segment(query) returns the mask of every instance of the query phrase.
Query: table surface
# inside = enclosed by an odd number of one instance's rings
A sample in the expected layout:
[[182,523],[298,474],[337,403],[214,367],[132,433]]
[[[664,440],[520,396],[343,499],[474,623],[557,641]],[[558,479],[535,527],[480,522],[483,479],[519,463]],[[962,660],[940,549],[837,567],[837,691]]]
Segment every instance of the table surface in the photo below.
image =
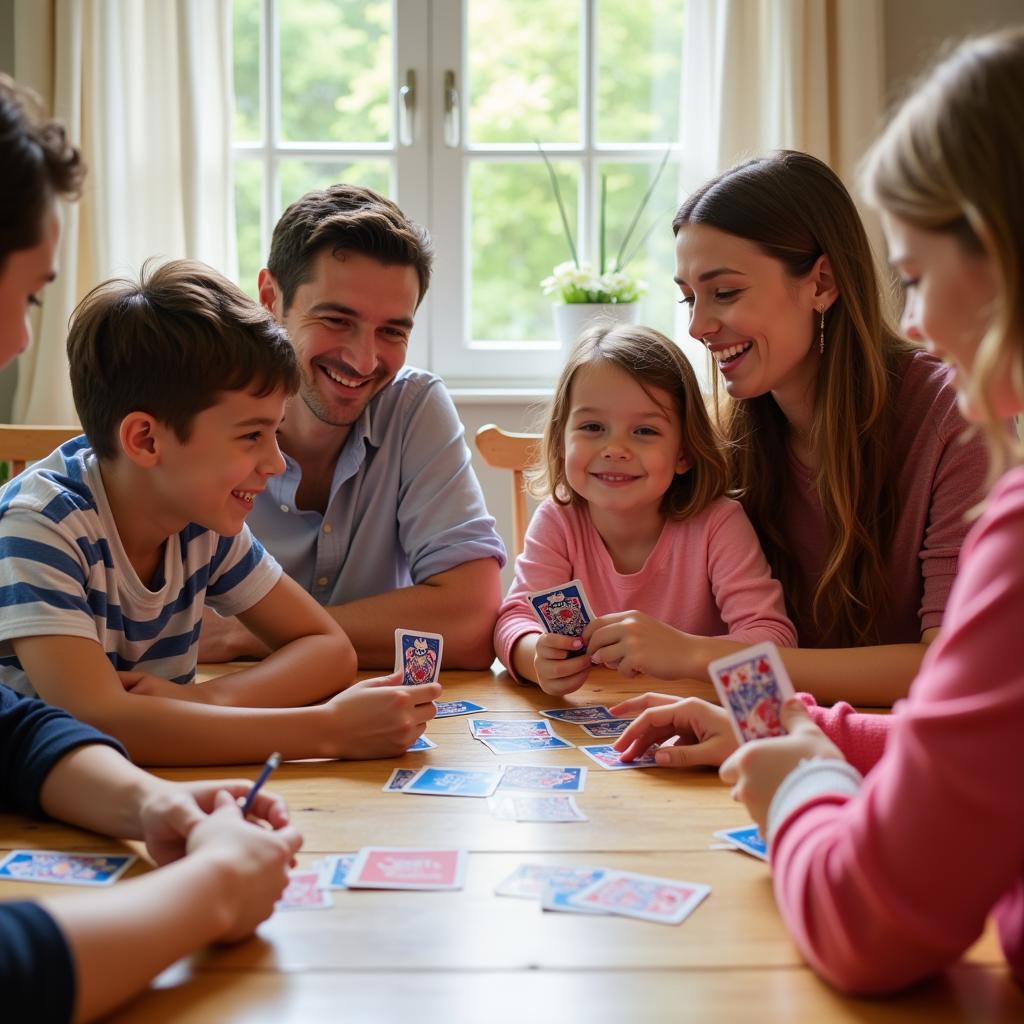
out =
[[[222,1022],[416,1021],[473,1022],[670,1020],[719,1021],[1024,1021],[1024,996],[1005,968],[992,924],[957,966],[906,994],[883,1000],[848,999],[837,994],[807,969],[776,912],[767,865],[743,853],[711,848],[713,831],[749,822],[712,770],[606,771],[574,749],[497,757],[470,736],[467,716],[431,721],[426,732],[438,748],[391,761],[289,763],[277,770],[271,785],[286,798],[306,844],[298,860],[303,867],[324,854],[351,852],[368,845],[462,847],[469,851],[465,887],[457,892],[335,891],[331,910],[276,913],[252,939],[236,946],[202,950],[165,971],[149,991],[112,1018],[123,1024]],[[683,924],[669,926],[627,919],[543,912],[534,901],[493,896],[494,887],[522,862],[619,868],[711,885],[711,895]],[[501,762],[587,765],[586,788],[577,798],[588,822],[531,824],[496,820],[484,800],[385,794],[381,788],[395,767],[496,765]],[[445,699],[472,699],[500,717],[526,717],[563,703],[490,672],[444,672]],[[0,847],[114,851],[114,841],[53,823],[0,814]],[[599,671],[567,704],[612,703],[649,686]],[[253,769],[170,769],[158,773],[178,780],[255,774]],[[0,898],[23,898],[52,891],[52,887],[0,882]],[[556,732],[574,744],[597,743],[576,726],[552,722]],[[711,685],[695,682],[675,690],[710,697]]]

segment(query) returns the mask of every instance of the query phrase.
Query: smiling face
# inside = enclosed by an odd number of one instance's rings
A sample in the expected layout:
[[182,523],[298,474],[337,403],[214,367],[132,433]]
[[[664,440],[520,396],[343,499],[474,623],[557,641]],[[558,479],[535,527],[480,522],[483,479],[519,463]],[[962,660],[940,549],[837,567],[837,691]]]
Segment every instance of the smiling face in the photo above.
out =
[[[966,419],[979,420],[984,414],[971,403],[968,388],[980,344],[991,322],[998,295],[998,280],[991,258],[985,253],[968,251],[963,243],[951,234],[918,228],[883,211],[882,222],[888,245],[890,262],[901,278],[905,291],[905,305],[900,327],[909,339],[923,343],[928,350],[953,366],[960,408]],[[1010,382],[1010,374],[1007,368],[993,376],[992,385],[998,390],[990,396],[998,416],[1008,418],[1021,410]]]
[[42,288],[56,277],[55,265],[56,253],[60,232],[60,220],[56,205],[50,205],[45,216],[41,237],[37,245],[9,253],[0,272],[0,368],[5,366],[28,348],[31,342],[31,328],[29,317],[32,308],[41,304],[39,294]]
[[799,280],[791,276],[781,262],[767,255],[754,243],[704,224],[683,224],[676,237],[677,277],[683,300],[690,308],[689,334],[706,345],[724,379],[727,392],[735,398],[753,398],[769,392],[805,389],[816,375],[820,356],[815,343],[818,309],[832,300],[823,294],[816,270]]
[[630,374],[608,361],[595,361],[579,367],[572,380],[564,440],[566,478],[573,491],[588,502],[593,518],[597,514],[640,516],[656,513],[676,474],[687,471],[689,465],[681,450],[683,429],[669,393],[652,387],[649,394]]
[[240,531],[258,493],[264,489],[268,478],[283,471],[284,461],[277,444],[276,431],[282,420],[286,398],[282,390],[260,397],[241,391],[224,392],[217,403],[199,413],[194,419],[188,442],[179,441],[170,427],[158,423],[154,429],[159,442],[158,488],[159,508],[169,516],[159,531],[168,537],[181,529],[185,523],[194,522],[224,536],[233,536]]
[[[369,257],[348,252],[337,256],[325,249],[313,260],[311,280],[298,286],[290,307],[285,313],[279,287],[266,269],[260,276],[260,300],[286,329],[296,351],[303,379],[299,397],[313,419],[329,426],[348,428],[356,422],[370,400],[388,385],[403,365],[419,297],[419,280],[414,266],[387,265]],[[295,423],[289,415],[289,429],[296,429],[306,417],[298,416]]]

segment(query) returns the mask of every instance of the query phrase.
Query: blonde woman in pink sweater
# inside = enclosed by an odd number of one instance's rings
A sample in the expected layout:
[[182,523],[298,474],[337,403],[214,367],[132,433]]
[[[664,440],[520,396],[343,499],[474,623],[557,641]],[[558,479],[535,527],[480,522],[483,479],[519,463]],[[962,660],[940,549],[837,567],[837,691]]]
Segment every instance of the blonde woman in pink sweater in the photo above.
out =
[[1024,560],[1024,452],[999,424],[1024,408],[1024,28],[967,41],[937,67],[907,101],[867,157],[864,176],[869,199],[881,210],[891,263],[907,288],[903,332],[952,366],[962,410],[988,434],[995,483],[966,541],[940,635],[930,647],[906,700],[888,717],[855,714],[843,705],[828,712],[796,702],[786,709],[787,738],[746,744],[722,766],[721,774],[767,834],[777,903],[792,934],[813,967],[841,990],[870,993],[896,990],[952,963],[977,939],[989,914],[994,915],[1004,952],[1017,981],[1024,983],[1024,816],[1019,811],[1024,782]]
[[[513,584],[499,612],[494,644],[501,662],[518,678],[536,681],[548,694],[563,695],[583,687],[593,664],[607,665],[629,675],[642,671],[670,679],[686,675],[686,653],[693,636],[719,636],[745,644],[769,639],[782,647],[795,644],[795,632],[786,614],[780,585],[772,576],[754,531],[740,504],[725,497],[728,467],[712,427],[691,365],[676,344],[652,329],[628,326],[601,326],[581,336],[557,383],[545,431],[543,470],[533,482],[537,493],[547,496],[530,522],[523,553],[517,560]],[[580,578],[596,616],[580,640],[542,632],[528,605],[527,594]]]

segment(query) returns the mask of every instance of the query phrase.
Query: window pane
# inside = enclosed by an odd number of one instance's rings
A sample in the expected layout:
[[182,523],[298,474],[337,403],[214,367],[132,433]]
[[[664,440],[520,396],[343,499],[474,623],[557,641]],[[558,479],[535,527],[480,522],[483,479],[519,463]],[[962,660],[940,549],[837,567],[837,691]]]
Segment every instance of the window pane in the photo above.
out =
[[682,69],[681,64],[683,39],[684,3],[679,0],[599,0],[597,23],[597,133],[600,143],[631,142],[674,142],[679,136],[679,99]]
[[[469,179],[471,218],[469,245],[471,264],[471,336],[474,340],[519,341],[553,338],[551,300],[543,295],[540,283],[556,265],[571,258],[549,178],[543,163],[500,163],[477,160],[471,165]],[[554,164],[574,239],[578,237],[576,222],[579,165],[575,162],[558,162]]]
[[236,237],[237,242],[239,271],[239,283],[243,290],[253,298],[257,298],[257,275],[263,264],[264,256],[262,243],[260,214],[263,183],[263,170],[261,162],[254,160],[237,160],[234,165],[235,185]]
[[235,107],[234,126],[234,139],[244,141],[255,141],[261,138],[259,89],[260,17],[260,0],[233,0],[232,10],[233,20],[232,40]]
[[675,304],[678,290],[673,281],[675,263],[674,242],[671,225],[678,202],[678,171],[671,161],[667,164],[624,249],[623,244],[630,224],[657,170],[658,164],[606,162],[599,165],[599,173],[605,174],[607,185],[606,253],[609,264],[621,254],[625,271],[648,283],[648,290],[640,304],[639,321],[672,337],[674,331]]
[[469,86],[468,131],[470,143],[529,143],[533,141],[574,143],[579,141],[579,57],[580,3],[576,0],[469,0],[467,21]]
[[373,159],[348,162],[311,160],[282,160],[279,165],[279,197],[281,210],[309,191],[323,189],[333,184],[342,182],[369,187],[384,195],[388,195],[390,191],[390,161]]
[[279,11],[281,87],[281,136],[286,141],[388,142],[391,135],[390,87],[392,78],[392,6],[390,0],[280,0]]

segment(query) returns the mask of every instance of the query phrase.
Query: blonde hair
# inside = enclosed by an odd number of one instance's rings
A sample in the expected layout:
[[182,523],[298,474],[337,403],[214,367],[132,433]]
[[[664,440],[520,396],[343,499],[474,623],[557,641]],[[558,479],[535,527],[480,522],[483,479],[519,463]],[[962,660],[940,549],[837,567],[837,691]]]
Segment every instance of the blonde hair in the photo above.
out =
[[[823,162],[803,152],[781,151],[734,166],[689,195],[672,221],[675,233],[688,224],[707,225],[754,243],[763,253],[779,261],[793,279],[807,276],[823,254],[829,259],[839,296],[826,314],[824,350],[814,398],[810,442],[819,457],[814,482],[829,531],[823,570],[809,604],[818,631],[844,645],[877,643],[889,592],[887,560],[899,513],[889,447],[894,416],[894,388],[901,364],[912,350],[888,324],[882,308],[869,242],[851,197],[835,173]],[[730,454],[731,482],[757,532],[774,575],[781,581],[791,612],[801,607],[803,596],[795,551],[782,527],[790,426],[771,393],[737,401],[721,395],[717,373],[712,373],[714,405]],[[812,324],[808,322],[808,345],[812,338]]]
[[689,470],[676,476],[662,499],[661,512],[668,518],[681,520],[696,514],[725,493],[727,482],[727,462],[704,402],[693,368],[677,345],[658,331],[645,327],[608,324],[594,326],[581,334],[561,372],[545,423],[541,465],[527,476],[530,491],[537,499],[550,496],[561,505],[583,506],[587,502],[570,488],[565,472],[565,432],[571,407],[571,388],[577,372],[583,367],[604,361],[628,373],[658,405],[651,390],[658,389],[669,395],[680,422],[682,449],[691,464]]
[[992,458],[992,477],[1000,475],[1011,461],[1021,461],[1024,455],[996,415],[991,395],[995,376],[1009,366],[1011,383],[1018,397],[1024,402],[1024,190],[1024,28],[1015,28],[967,40],[933,67],[910,94],[865,158],[861,172],[868,201],[918,229],[953,235],[967,254],[991,254],[998,277],[999,298],[989,327],[978,348],[968,388],[970,402],[983,414]]

